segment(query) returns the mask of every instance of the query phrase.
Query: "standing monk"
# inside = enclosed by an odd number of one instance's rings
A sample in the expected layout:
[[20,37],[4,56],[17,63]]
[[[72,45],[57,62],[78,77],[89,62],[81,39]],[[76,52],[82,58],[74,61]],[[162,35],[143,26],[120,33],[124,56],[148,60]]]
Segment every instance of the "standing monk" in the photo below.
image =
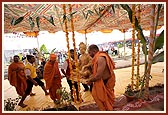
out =
[[24,71],[25,65],[24,66],[23,62],[19,61],[20,60],[18,55],[15,55],[14,58],[14,62],[13,62],[9,65],[8,72],[8,79],[11,85],[15,87],[16,89],[17,94],[21,96],[23,96],[24,93],[27,87],[26,78]]
[[92,94],[92,95],[100,110],[104,111],[108,110],[113,110],[113,106],[115,97],[114,93],[115,79],[115,75],[113,70],[115,69],[115,65],[111,58],[110,57],[106,52],[99,51],[98,47],[95,45],[90,45],[88,49],[88,52],[91,57],[93,57],[92,64],[93,62],[93,76],[88,80],[88,84],[89,84],[93,83]]
[[58,103],[61,97],[60,94],[58,94],[56,93],[57,89],[60,89],[62,85],[61,86],[61,81],[62,77],[59,70],[58,63],[56,60],[56,55],[54,54],[50,54],[50,60],[45,64],[44,68],[44,72],[43,77],[46,83],[46,89],[49,89],[49,93],[50,97],[53,101],[57,103],[57,101]]

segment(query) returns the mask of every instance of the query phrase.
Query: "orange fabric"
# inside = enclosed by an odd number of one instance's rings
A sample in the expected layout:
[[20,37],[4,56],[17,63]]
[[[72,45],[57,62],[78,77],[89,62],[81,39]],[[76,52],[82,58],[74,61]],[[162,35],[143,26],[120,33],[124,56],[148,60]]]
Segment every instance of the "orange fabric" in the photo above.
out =
[[[21,62],[19,62],[17,63],[14,62],[10,64],[8,70],[8,79],[11,85],[15,87],[18,95],[23,96],[24,93],[27,87],[26,77],[24,71],[24,67],[25,67],[23,63]],[[20,70],[17,69],[19,68]]]
[[56,94],[56,90],[60,88],[61,88],[61,81],[62,77],[59,70],[58,66],[58,62],[55,62],[53,66],[49,60],[45,65],[44,68],[44,72],[43,77],[46,83],[46,87],[47,91],[49,88],[49,93],[52,100],[59,99],[60,99],[60,95]]
[[106,84],[105,85],[102,79],[98,80],[93,83],[92,94],[92,95],[100,110],[104,111],[109,110],[113,110],[113,105],[115,97],[114,94],[115,79],[115,75],[113,70],[115,67],[115,65],[111,58],[107,53],[103,52],[97,52],[92,61],[93,65],[93,75],[95,75],[97,70],[97,65],[98,57],[103,57],[101,56],[105,57],[108,67],[111,73],[111,77],[108,80]]
[[53,100],[60,99],[61,98],[60,94],[58,94],[56,93],[57,89],[60,89],[62,85],[61,84],[61,80],[58,78],[54,77],[51,84],[52,84],[52,87],[49,88],[49,94],[51,99]]

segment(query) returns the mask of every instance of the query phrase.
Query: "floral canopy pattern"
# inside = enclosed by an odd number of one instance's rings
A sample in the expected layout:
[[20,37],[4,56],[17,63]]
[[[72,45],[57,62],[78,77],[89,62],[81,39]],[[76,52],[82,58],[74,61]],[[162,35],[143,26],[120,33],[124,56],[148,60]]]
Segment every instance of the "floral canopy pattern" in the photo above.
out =
[[[118,5],[120,4],[115,4],[115,7],[112,7],[112,4],[72,4],[72,11],[71,15],[69,12],[68,5],[68,3],[66,9],[67,13],[65,16],[63,12],[62,4],[52,3],[54,4],[11,4],[5,3],[4,6],[4,33],[20,32],[41,31],[57,32],[58,31],[65,31],[65,29],[63,25],[64,19],[66,18],[70,21],[72,15],[73,15],[74,29],[79,32],[84,33],[85,31],[88,32],[95,31],[110,32],[114,29],[121,30],[127,30],[132,27],[129,19],[128,14],[123,8]],[[150,20],[151,4],[142,4],[141,7],[141,22],[140,22],[142,29],[147,30],[149,30]],[[160,27],[164,25],[164,8],[163,8],[160,13],[159,21],[158,23],[158,27]],[[12,25],[12,20],[15,19],[15,20],[19,18],[20,17],[24,17],[24,18],[21,22],[16,25]],[[71,31],[70,23],[68,23],[68,31]],[[138,10],[136,10],[136,15],[138,14]],[[32,23],[34,24],[32,27]],[[136,9],[138,9],[137,6]],[[38,26],[39,23],[39,28]]]

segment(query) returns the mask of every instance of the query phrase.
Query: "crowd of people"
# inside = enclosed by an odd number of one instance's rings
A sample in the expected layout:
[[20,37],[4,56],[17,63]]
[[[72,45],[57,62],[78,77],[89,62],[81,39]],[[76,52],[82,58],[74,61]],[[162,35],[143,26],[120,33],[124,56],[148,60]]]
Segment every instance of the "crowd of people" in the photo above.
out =
[[[83,87],[84,87],[84,91],[91,91],[92,95],[100,110],[113,110],[114,99],[115,99],[114,93],[115,79],[115,75],[113,70],[115,69],[115,65],[112,59],[108,54],[108,53],[104,51],[100,51],[98,46],[96,45],[91,45],[87,48],[87,47],[82,41],[79,45],[80,56],[74,49],[70,49],[70,59],[66,58],[63,63],[61,67],[59,67],[59,56],[55,53],[51,53],[48,60],[47,61],[43,60],[42,59],[41,64],[43,67],[43,78],[45,81],[45,83],[40,79],[37,76],[38,71],[36,63],[36,55],[28,55],[23,59],[27,61],[26,62],[20,61],[18,55],[15,55],[13,59],[14,61],[9,65],[8,70],[8,79],[11,85],[15,87],[18,94],[18,95],[23,96],[18,104],[18,105],[22,107],[23,108],[27,106],[27,105],[23,103],[27,96],[31,94],[33,85],[38,86],[39,84],[43,90],[46,96],[49,95],[53,102],[57,104],[60,102],[61,95],[57,93],[57,89],[60,89],[62,86],[61,80],[63,77],[60,72],[65,76],[70,89],[70,93],[72,100],[77,99],[77,101],[81,101],[79,96],[78,83],[76,80],[72,79],[74,77],[75,79],[76,75],[72,73],[75,73],[76,71],[75,59],[74,55],[76,52],[79,64],[79,74],[81,79],[86,79],[86,83],[82,83]],[[77,97],[74,97],[73,92],[75,90],[75,96]],[[75,88],[75,89],[73,89],[73,84]],[[85,50],[88,50],[88,54],[87,51]]]

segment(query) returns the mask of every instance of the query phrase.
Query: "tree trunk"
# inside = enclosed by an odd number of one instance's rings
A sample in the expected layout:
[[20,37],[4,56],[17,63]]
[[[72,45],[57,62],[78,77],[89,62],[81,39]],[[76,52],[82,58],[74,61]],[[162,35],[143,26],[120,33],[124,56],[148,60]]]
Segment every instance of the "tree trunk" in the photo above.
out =
[[155,5],[152,4],[151,17],[150,26],[151,24],[150,36],[149,40],[149,44],[148,59],[148,63],[146,77],[145,85],[145,89],[144,96],[145,100],[148,100],[149,98],[149,81],[151,69],[153,56],[154,37],[155,31],[154,32],[155,23],[154,25],[155,13]]

